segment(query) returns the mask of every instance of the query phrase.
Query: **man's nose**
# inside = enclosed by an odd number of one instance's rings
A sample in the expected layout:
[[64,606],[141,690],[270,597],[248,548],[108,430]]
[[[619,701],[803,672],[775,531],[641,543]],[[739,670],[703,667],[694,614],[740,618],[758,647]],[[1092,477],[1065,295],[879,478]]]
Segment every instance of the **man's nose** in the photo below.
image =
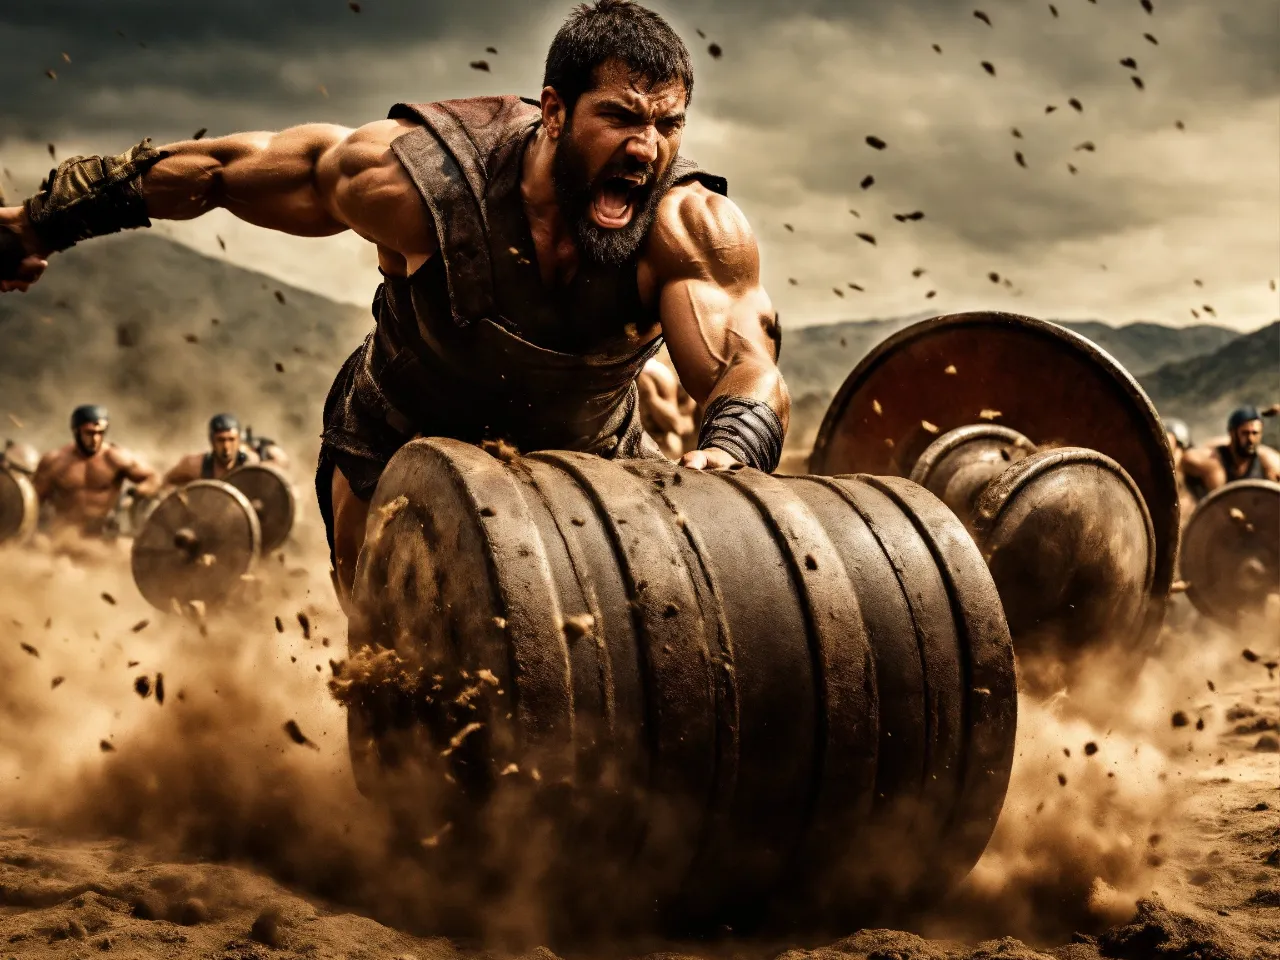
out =
[[658,141],[656,127],[648,124],[640,133],[628,139],[626,149],[628,156],[646,164],[651,164],[657,159]]

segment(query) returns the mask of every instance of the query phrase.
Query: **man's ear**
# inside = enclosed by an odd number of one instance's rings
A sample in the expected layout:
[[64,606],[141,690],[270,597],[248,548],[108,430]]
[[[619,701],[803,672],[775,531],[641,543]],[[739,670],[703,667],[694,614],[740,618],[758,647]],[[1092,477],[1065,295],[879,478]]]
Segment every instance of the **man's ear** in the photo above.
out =
[[552,140],[558,140],[562,133],[567,122],[567,106],[556,90],[550,86],[546,86],[542,91],[540,96],[543,126]]

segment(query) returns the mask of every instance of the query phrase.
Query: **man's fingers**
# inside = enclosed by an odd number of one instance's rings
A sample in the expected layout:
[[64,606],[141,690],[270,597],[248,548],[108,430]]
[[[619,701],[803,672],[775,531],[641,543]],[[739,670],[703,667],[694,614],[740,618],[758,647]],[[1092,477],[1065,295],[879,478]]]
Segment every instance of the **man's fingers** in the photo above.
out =
[[696,450],[686,453],[680,460],[681,465],[693,469],[701,470],[706,468],[708,464],[708,460],[706,452],[702,450]]
[[41,277],[48,265],[47,261],[40,257],[34,256],[27,256],[19,264],[16,270],[7,278],[0,280],[0,292],[24,292]]

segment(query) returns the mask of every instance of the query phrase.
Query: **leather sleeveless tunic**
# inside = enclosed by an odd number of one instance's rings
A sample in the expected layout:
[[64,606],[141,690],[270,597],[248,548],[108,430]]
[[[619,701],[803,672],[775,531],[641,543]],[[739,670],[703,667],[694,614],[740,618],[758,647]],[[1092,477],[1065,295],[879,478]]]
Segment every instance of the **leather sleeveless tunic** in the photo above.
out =
[[1238,480],[1253,479],[1266,479],[1261,459],[1256,452],[1250,460],[1248,468],[1244,474],[1238,477],[1233,475],[1234,463],[1231,450],[1226,446],[1218,446],[1216,450],[1217,456],[1225,471],[1228,483]]
[[[201,471],[201,479],[210,479],[214,478],[215,472],[215,461],[213,453],[211,452],[205,454],[202,460]],[[248,456],[245,451],[241,450],[237,452],[236,459],[233,469],[243,465],[248,461]]]
[[[342,451],[381,462],[415,434],[446,436],[473,442],[502,437],[524,453],[539,449],[577,449],[609,456],[654,455],[643,449],[635,382],[644,363],[661,347],[661,336],[637,346],[635,336],[657,322],[657,307],[640,303],[635,259],[614,268],[583,264],[567,287],[548,288],[542,280],[520,190],[524,150],[540,126],[540,110],[534,102],[508,96],[395,106],[388,115],[421,123],[393,141],[392,148],[432,214],[441,250],[409,278],[385,277],[374,300],[375,331],[348,364],[345,403],[331,392],[324,441]],[[724,194],[726,183],[682,158],[676,161],[674,184],[695,179]]]

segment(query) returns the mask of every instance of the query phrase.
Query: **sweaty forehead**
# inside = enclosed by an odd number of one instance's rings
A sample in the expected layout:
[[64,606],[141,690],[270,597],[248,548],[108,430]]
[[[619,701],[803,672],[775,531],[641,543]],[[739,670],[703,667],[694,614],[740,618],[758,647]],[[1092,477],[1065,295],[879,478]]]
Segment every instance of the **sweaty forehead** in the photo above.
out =
[[683,82],[678,79],[655,81],[635,73],[619,60],[614,59],[605,62],[595,70],[595,87],[585,94],[594,100],[614,102],[638,113],[657,116],[682,112],[686,104],[686,89]]

